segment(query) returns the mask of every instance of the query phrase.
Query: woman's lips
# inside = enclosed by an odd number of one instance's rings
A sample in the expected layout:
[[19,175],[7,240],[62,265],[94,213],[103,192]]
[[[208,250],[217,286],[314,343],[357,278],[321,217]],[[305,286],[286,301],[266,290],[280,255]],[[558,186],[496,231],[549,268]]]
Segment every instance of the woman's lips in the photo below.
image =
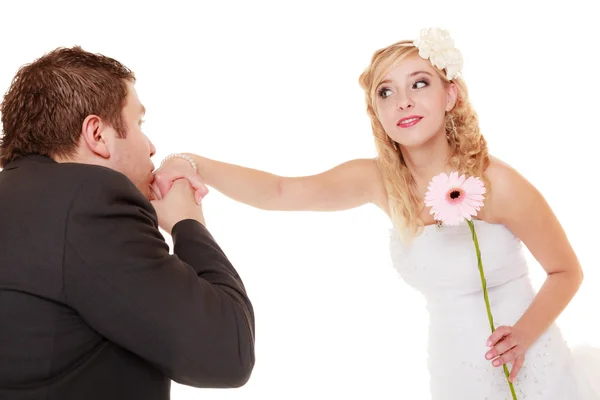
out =
[[404,128],[408,128],[413,126],[417,124],[423,118],[420,116],[413,115],[399,120],[397,124],[398,127]]

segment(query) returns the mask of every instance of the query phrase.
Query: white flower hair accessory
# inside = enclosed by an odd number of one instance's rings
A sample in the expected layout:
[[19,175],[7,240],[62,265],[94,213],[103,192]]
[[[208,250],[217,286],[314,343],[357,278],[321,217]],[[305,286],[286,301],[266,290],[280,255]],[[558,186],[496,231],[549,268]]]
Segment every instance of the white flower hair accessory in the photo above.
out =
[[454,42],[448,31],[438,28],[423,29],[420,33],[420,37],[412,43],[419,49],[419,56],[430,61],[433,66],[441,70],[445,70],[447,79],[451,80],[460,74],[463,66],[463,59],[460,51],[454,47]]

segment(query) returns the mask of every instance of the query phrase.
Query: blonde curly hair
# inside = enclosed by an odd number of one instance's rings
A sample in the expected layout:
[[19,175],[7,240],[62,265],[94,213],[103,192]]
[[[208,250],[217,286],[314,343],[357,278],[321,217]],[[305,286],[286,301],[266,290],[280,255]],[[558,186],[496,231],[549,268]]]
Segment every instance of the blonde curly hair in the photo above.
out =
[[[367,112],[370,118],[378,155],[378,162],[388,197],[392,220],[395,226],[411,236],[419,234],[424,225],[420,215],[425,206],[422,194],[418,193],[414,180],[406,164],[400,151],[392,140],[386,133],[377,115],[375,102],[377,98],[376,89],[387,73],[408,58],[418,55],[418,50],[411,41],[400,41],[374,53],[370,64],[359,78],[359,82],[365,93]],[[454,109],[446,113],[446,135],[452,150],[447,165],[461,174],[480,177],[486,186],[486,196],[489,196],[490,188],[489,182],[483,174],[490,162],[486,141],[480,132],[478,118],[469,101],[466,83],[460,78],[455,78],[449,82],[444,73],[436,69],[439,75],[446,84],[454,83],[459,91]]]

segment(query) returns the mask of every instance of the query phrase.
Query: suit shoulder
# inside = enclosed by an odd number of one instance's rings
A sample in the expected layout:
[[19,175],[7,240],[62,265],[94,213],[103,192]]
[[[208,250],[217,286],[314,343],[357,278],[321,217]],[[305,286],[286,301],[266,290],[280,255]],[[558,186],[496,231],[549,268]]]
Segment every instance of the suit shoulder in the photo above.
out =
[[91,181],[101,185],[105,185],[110,188],[115,187],[126,189],[137,190],[134,184],[123,174],[112,169],[96,165],[76,163],[62,163],[59,168],[66,173],[83,182]]
[[84,164],[65,164],[62,165],[73,180],[79,182],[78,188],[75,195],[74,206],[87,208],[91,205],[102,206],[114,206],[116,205],[137,207],[144,210],[150,214],[155,214],[154,209],[150,202],[124,174],[109,168],[94,165]]

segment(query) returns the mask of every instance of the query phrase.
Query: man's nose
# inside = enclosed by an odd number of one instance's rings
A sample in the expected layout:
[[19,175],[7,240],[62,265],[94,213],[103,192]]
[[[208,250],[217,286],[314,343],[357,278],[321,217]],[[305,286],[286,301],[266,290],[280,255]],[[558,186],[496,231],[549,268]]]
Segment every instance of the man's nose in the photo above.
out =
[[150,139],[148,138],[146,139],[148,140],[150,147],[150,157],[153,157],[156,153],[156,149],[154,145]]

